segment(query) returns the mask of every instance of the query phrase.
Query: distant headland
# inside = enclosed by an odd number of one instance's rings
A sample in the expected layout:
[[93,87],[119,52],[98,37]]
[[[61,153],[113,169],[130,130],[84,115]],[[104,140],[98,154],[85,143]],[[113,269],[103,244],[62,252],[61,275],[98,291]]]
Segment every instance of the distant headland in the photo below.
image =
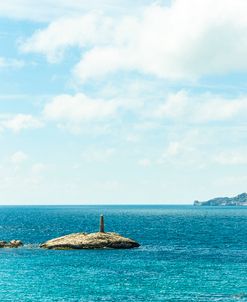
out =
[[194,201],[194,206],[247,206],[247,193],[243,193],[233,197],[219,197],[205,201],[197,201],[199,200]]

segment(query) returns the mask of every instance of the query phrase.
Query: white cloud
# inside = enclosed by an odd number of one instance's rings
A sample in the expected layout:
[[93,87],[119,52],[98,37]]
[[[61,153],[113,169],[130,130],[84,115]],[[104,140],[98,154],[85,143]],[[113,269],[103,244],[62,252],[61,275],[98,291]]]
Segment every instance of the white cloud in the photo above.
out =
[[192,132],[187,133],[183,139],[169,142],[169,143],[165,151],[162,156],[163,159],[168,159],[170,158],[182,156],[193,153],[197,148],[197,143],[198,135],[196,132],[192,131]]
[[159,106],[154,110],[152,114],[156,117],[160,117],[165,118],[163,117],[174,118],[181,117],[184,113],[186,110],[188,105],[189,99],[187,92],[183,91],[179,91],[179,92],[171,94],[169,94],[165,102]]
[[179,154],[185,150],[189,149],[188,148],[184,142],[185,141],[174,141],[170,142],[168,146],[165,154],[168,156],[175,156]]
[[91,149],[85,150],[82,154],[82,159],[88,162],[100,162],[104,163],[108,161],[113,157],[116,152],[117,151],[113,148],[99,148],[97,149]]
[[31,169],[32,173],[38,175],[44,172],[47,168],[47,166],[45,164],[41,163],[36,163],[32,165]]
[[150,160],[145,158],[146,159],[141,159],[138,161],[138,165],[142,166],[143,167],[149,167],[151,165],[151,161]]
[[27,154],[21,151],[19,151],[15,153],[11,156],[10,161],[14,164],[18,165],[22,163],[27,160],[28,157]]
[[17,114],[17,115],[5,117],[1,117],[0,122],[0,127],[2,127],[2,129],[9,129],[17,133],[25,129],[39,128],[43,126],[42,122],[37,118],[36,118],[29,114]]
[[86,53],[82,60],[78,63],[74,69],[74,73],[77,78],[82,82],[92,79],[101,77],[112,72],[114,72],[119,69],[127,69],[129,64],[125,59],[125,54],[120,50],[122,49],[118,49],[111,47],[106,47],[104,48],[95,48],[90,51]]
[[[232,120],[235,122],[244,121],[246,116],[247,110],[247,96],[242,96],[234,98],[225,98],[224,96],[207,93],[199,94],[191,94],[185,91],[179,91],[175,93],[169,94],[164,102],[158,105],[152,110],[147,112],[146,115],[149,115],[155,118],[168,119],[175,121],[191,123],[206,123],[214,121],[226,121]],[[236,120],[237,116],[239,118]]]
[[221,122],[230,121],[235,124],[240,124],[245,122],[247,110],[247,98],[245,95],[233,98],[226,98],[223,96],[206,93],[200,94],[192,94],[184,90],[168,94],[164,101],[151,101],[144,100],[140,95],[140,99],[133,99],[117,98],[109,99],[93,98],[82,93],[78,93],[74,95],[65,94],[56,96],[44,106],[42,116],[35,117],[30,114],[0,115],[0,131],[9,129],[17,133],[22,130],[40,128],[44,126],[45,120],[55,122],[59,128],[64,128],[76,133],[81,133],[82,128],[91,132],[104,133],[109,132],[113,125],[112,121],[124,121],[125,117],[130,115],[138,119],[133,125],[132,131],[126,139],[130,141],[137,140],[141,131],[152,131],[163,128],[163,122],[181,124],[206,124],[210,122]]
[[0,68],[20,68],[24,66],[25,65],[24,61],[15,59],[11,59],[2,57],[0,57]]
[[[147,6],[141,15],[128,13],[124,16],[113,18],[107,14],[103,15],[92,14],[74,18],[61,19],[53,22],[45,29],[37,32],[23,44],[22,49],[29,52],[39,52],[52,59],[61,57],[61,53],[68,47],[82,47],[82,58],[74,69],[75,76],[82,82],[90,79],[104,76],[121,70],[136,71],[146,74],[151,74],[159,78],[178,79],[195,79],[204,75],[243,71],[247,70],[247,63],[245,59],[247,50],[247,20],[244,13],[247,9],[247,4],[245,0],[207,0],[203,1],[193,0],[174,0],[170,6],[154,5]],[[86,32],[84,23],[88,25],[90,32]],[[61,32],[66,34],[61,36]]]
[[215,162],[216,162],[223,165],[246,165],[247,163],[247,154],[246,150],[232,150],[230,151],[225,151],[220,153],[214,158]]
[[208,122],[209,121],[219,121],[228,120],[238,116],[244,116],[245,118],[247,111],[247,98],[246,96],[233,99],[225,99],[219,96],[208,95],[207,97],[207,101],[205,103],[201,102],[196,113],[195,120],[198,121]]
[[[174,166],[192,166],[200,169],[205,167],[209,163],[211,155],[208,154],[208,149],[211,144],[211,135],[202,129],[196,129],[190,130],[180,129],[175,131],[175,135],[174,135],[168,139],[167,144],[164,151],[158,159],[157,162],[159,164],[170,164]],[[204,151],[207,150],[207,152]]]
[[[174,129],[174,126],[170,131],[164,151],[158,159],[157,164],[170,164],[173,166],[189,166],[193,169],[210,168],[210,172],[217,171],[221,171],[221,165],[233,166],[236,165],[247,165],[247,151],[245,142],[246,140],[246,128],[236,127],[219,127],[198,127],[197,129],[193,128],[193,130],[179,127]],[[238,145],[235,146],[237,141]]]
[[144,104],[142,98],[139,99],[135,98],[120,98],[122,97],[108,98],[92,97],[83,93],[78,93],[73,95],[67,94],[59,95],[54,97],[44,106],[43,113],[43,118],[47,121],[55,122],[58,128],[68,130],[75,134],[87,133],[96,134],[105,134],[116,130],[115,126],[121,128],[126,117],[130,114],[137,115],[141,114]]
[[79,93],[73,96],[69,95],[61,95],[54,97],[52,101],[45,106],[44,110],[44,114],[46,118],[51,120],[64,122],[68,122],[76,125],[76,124],[93,120],[99,121],[103,119],[115,116],[116,113],[120,105],[118,101],[106,101],[99,99],[93,99],[81,93]]
[[46,30],[39,30],[21,46],[22,51],[27,52],[36,52],[47,56],[48,60],[51,62],[56,62],[62,59],[65,50],[70,47],[75,46],[82,48],[88,45],[98,44],[104,42],[109,32],[112,25],[111,19],[103,18],[101,14],[93,13],[86,14],[88,15],[67,19],[60,19],[51,23]]

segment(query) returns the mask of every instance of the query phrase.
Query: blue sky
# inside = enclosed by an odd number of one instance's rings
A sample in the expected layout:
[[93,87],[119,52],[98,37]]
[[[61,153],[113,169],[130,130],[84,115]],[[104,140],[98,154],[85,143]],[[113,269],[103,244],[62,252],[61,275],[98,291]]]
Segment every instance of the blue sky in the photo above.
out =
[[246,115],[247,111],[247,58],[247,23],[245,15],[247,5],[244,0],[206,0],[142,1],[100,0],[85,1],[43,0],[38,3],[28,0],[12,0],[10,4],[0,2],[0,204],[108,204],[138,203],[163,204],[192,203],[195,199],[204,200],[217,196],[233,195],[246,191],[247,139]]

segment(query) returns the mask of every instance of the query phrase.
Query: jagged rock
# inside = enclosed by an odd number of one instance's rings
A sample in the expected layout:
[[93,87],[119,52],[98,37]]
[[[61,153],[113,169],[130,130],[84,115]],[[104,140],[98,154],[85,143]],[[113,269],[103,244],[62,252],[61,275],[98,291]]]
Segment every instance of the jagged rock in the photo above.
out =
[[9,241],[11,242],[9,243],[12,248],[17,248],[21,246],[23,246],[23,244],[21,240],[11,240],[13,241]]
[[11,240],[10,242],[2,241],[0,241],[0,248],[17,248],[23,245],[22,241],[18,240]]
[[59,250],[68,249],[128,249],[138,247],[141,245],[133,240],[122,236],[116,233],[110,232],[98,232],[96,233],[92,233],[88,234],[84,233],[76,233],[57,238],[47,241],[41,245],[42,248],[51,249],[61,249]]
[[4,248],[6,246],[7,242],[5,241],[0,241],[0,248]]

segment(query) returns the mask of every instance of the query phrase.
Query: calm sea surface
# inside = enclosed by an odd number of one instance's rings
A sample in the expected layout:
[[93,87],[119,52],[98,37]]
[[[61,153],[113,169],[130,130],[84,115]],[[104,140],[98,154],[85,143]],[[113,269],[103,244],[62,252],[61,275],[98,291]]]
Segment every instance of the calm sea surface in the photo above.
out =
[[[21,249],[0,249],[0,301],[72,301],[226,301],[247,301],[247,208],[233,208],[227,207],[217,208],[181,206],[52,206],[48,207],[0,207],[0,240],[21,239],[27,244]],[[74,232],[90,232],[98,230],[99,213],[105,215],[106,230],[118,232],[123,235],[135,239],[143,245],[139,248],[132,250],[89,250],[61,251],[43,250],[38,248],[38,244],[48,239]]]

